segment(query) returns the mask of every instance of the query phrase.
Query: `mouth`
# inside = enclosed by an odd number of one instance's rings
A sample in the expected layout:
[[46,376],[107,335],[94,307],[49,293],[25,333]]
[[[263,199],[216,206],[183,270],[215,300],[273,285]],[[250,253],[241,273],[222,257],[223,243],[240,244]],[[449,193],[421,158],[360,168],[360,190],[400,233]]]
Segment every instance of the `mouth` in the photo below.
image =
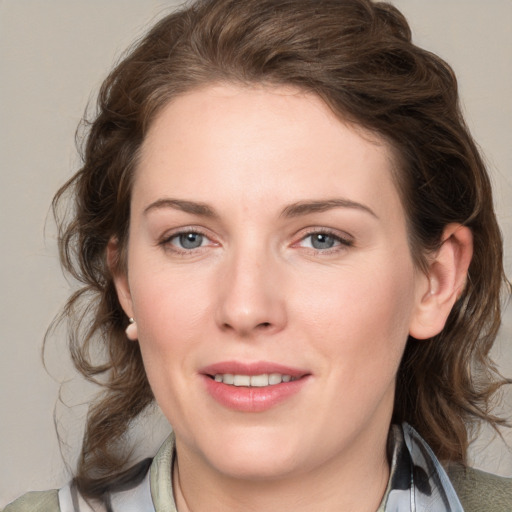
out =
[[217,373],[218,374],[208,376],[217,382],[236,387],[265,387],[279,385],[277,384],[292,382],[300,378],[301,377],[293,376],[288,374],[274,373],[266,374],[266,373],[255,375],[236,374],[224,373],[225,374]]
[[221,405],[230,409],[242,412],[263,412],[289,400],[295,395],[300,394],[301,390],[305,388],[310,380],[311,373],[300,369],[267,362],[245,363],[231,361],[211,365],[201,370],[208,393]]

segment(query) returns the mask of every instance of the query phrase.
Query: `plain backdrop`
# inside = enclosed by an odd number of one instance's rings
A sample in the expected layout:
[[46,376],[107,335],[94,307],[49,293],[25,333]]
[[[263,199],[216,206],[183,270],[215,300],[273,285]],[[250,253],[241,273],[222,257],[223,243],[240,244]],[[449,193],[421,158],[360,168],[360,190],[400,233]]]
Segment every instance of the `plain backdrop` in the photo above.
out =
[[[0,507],[25,491],[62,486],[71,477],[62,459],[55,432],[54,411],[59,391],[59,381],[68,380],[61,397],[69,406],[57,405],[56,418],[63,441],[62,452],[69,465],[73,466],[82,432],[83,418],[91,388],[73,377],[66,355],[64,333],[58,330],[50,340],[47,354],[48,372],[44,369],[41,358],[42,341],[46,328],[74,286],[63,278],[58,265],[54,226],[49,215],[50,200],[57,189],[77,168],[79,163],[74,146],[74,133],[85,108],[107,72],[126,47],[177,2],[148,0],[0,0],[0,209],[1,213],[0,296],[1,341],[0,372]],[[463,105],[470,126],[485,155],[495,187],[495,201],[505,240],[507,273],[512,274],[512,0],[393,0],[409,19],[416,42],[440,55],[452,64],[459,79]],[[472,450],[473,465],[512,477],[512,451],[484,431]],[[139,450],[151,455],[169,430],[157,413],[142,419],[140,427],[145,432]],[[509,307],[494,355],[503,372],[512,376],[512,314]],[[512,408],[512,390],[507,392],[503,411],[510,419]],[[512,434],[506,432],[507,443],[512,447]]]

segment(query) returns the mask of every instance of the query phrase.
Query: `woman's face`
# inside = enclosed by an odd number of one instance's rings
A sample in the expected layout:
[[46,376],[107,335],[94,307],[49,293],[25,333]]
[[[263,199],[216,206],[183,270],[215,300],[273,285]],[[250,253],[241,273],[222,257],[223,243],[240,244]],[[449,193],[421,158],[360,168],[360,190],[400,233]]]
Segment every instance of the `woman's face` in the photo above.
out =
[[318,97],[289,88],[219,85],[196,90],[174,100],[158,115],[145,140],[134,183],[128,249],[128,276],[116,278],[120,299],[128,315],[135,318],[146,372],[157,401],[177,433],[178,453],[223,474],[260,478],[274,478],[366,456],[385,458],[384,446],[392,411],[397,369],[422,296],[428,291],[428,279],[414,267],[408,244],[404,212],[392,178],[393,161],[389,147],[375,136],[339,121]]

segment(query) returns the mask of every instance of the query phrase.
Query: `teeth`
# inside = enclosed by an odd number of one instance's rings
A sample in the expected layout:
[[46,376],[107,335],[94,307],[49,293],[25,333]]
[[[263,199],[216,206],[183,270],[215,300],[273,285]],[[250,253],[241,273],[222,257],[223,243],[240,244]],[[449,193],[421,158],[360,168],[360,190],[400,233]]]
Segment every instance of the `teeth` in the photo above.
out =
[[277,373],[273,373],[269,374],[264,374],[249,376],[250,375],[217,374],[213,377],[216,382],[221,382],[225,384],[237,386],[252,387],[263,387],[275,385],[292,381],[298,379],[289,375],[285,375]]
[[271,373],[268,377],[268,381],[270,385],[273,385],[281,383],[283,381],[283,377],[288,377],[286,376],[282,376],[281,374],[275,373]]
[[251,377],[247,375],[234,375],[234,379],[233,384],[236,386],[250,386]]
[[251,376],[250,381],[250,385],[253,387],[264,387],[269,385],[269,376],[266,374],[261,375]]

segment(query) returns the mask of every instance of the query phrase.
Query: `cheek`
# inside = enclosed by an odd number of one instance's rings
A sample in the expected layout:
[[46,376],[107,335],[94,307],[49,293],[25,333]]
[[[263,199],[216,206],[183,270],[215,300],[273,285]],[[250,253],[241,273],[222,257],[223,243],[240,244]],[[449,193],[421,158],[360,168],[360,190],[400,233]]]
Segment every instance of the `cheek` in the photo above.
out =
[[174,268],[171,273],[168,268],[145,261],[143,266],[133,258],[133,270],[130,275],[130,285],[141,350],[148,375],[151,379],[153,373],[160,371],[164,373],[171,367],[183,367],[189,365],[189,356],[204,337],[200,333],[211,332],[212,306],[211,288],[208,277],[204,272],[198,271],[192,272],[188,269]]
[[199,283],[190,278],[182,280],[178,272],[170,277],[168,272],[152,274],[146,273],[139,278],[134,276],[132,284],[132,292],[139,336],[139,343],[146,373],[157,402],[170,423],[179,425],[183,418],[187,418],[192,413],[180,397],[190,396],[190,377],[194,362],[194,355],[205,337],[198,334],[207,332],[206,319],[206,294],[198,292]]
[[385,372],[396,371],[407,340],[414,303],[414,270],[410,261],[404,261],[402,265],[388,264],[383,259],[380,266],[362,265],[363,270],[355,268],[347,269],[341,274],[339,280],[318,278],[303,290],[302,296],[308,298],[302,301],[299,316],[303,318],[303,329],[308,330],[317,350],[324,352],[329,359],[338,361],[335,366],[348,376],[363,371],[371,378]]

